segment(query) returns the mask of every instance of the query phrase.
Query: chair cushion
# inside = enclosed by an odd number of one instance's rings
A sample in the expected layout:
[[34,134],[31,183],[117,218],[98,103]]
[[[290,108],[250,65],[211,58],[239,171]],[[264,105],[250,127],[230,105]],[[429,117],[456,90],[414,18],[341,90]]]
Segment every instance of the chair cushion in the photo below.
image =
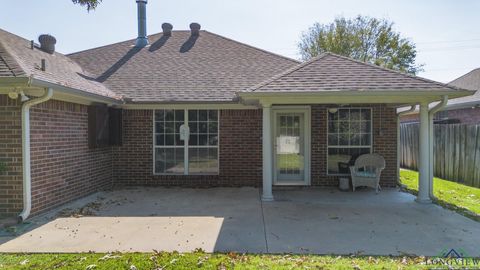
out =
[[372,178],[376,178],[376,176],[375,172],[365,171],[357,171],[356,174],[356,176],[365,177]]

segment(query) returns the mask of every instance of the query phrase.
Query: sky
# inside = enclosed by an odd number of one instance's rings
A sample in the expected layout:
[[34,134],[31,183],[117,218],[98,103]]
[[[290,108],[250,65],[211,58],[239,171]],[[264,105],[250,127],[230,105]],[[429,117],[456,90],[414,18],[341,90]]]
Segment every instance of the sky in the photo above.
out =
[[[442,82],[448,82],[480,66],[480,1],[475,0],[343,0],[176,0],[148,0],[147,11],[147,34],[161,33],[161,23],[166,22],[173,24],[174,30],[188,30],[190,22],[199,22],[203,29],[270,51],[293,58],[299,59],[297,44],[302,33],[316,22],[329,23],[337,16],[354,17],[360,14],[380,18],[385,18],[395,23],[394,29],[415,43],[418,50],[417,63],[424,64],[424,71],[417,75]],[[54,35],[57,40],[57,50],[63,53],[69,53],[135,38],[137,33],[136,5],[135,0],[104,0],[96,10],[88,12],[84,7],[72,4],[71,0],[20,0],[10,1],[2,0],[1,7],[0,28],[34,41],[40,34],[47,33]]]

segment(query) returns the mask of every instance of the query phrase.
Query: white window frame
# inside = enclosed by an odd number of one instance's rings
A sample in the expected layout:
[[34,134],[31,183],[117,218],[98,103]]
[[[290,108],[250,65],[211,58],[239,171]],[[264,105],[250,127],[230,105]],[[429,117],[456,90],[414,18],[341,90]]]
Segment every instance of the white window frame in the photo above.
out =
[[[179,109],[168,107],[170,108],[159,108],[153,110],[153,128],[152,132],[153,158],[152,156],[153,164],[153,175],[163,176],[168,175],[178,175],[176,176],[185,175],[219,175],[220,171],[220,147],[219,149],[220,141],[220,109],[198,108],[177,108]],[[193,145],[189,145],[189,141],[190,133],[188,134],[187,139],[182,142],[184,142],[183,146],[167,146],[163,145],[157,146],[156,143],[156,111],[165,110],[163,111],[170,110],[177,111],[184,110],[184,120],[183,124],[187,126],[189,122],[188,113],[189,110],[193,110],[198,111],[198,110],[217,111],[217,145],[213,146],[209,145],[205,146]],[[184,148],[184,173],[157,173],[155,168],[156,164],[156,148],[181,148]],[[210,173],[190,173],[189,168],[189,148],[204,148],[208,149],[213,148],[217,149],[217,161],[216,172]]]
[[[329,149],[332,148],[345,148],[349,149],[360,148],[368,148],[371,150],[368,152],[372,153],[373,149],[373,143],[374,139],[373,128],[374,123],[373,122],[374,117],[373,116],[373,108],[371,107],[331,107],[326,109],[326,143],[327,147],[326,156],[326,174],[329,176],[346,176],[351,174],[333,173],[329,173],[329,167],[328,169],[329,161]],[[361,109],[370,110],[370,142],[369,146],[364,145],[357,146],[353,146],[347,145],[349,146],[334,145],[330,146],[329,143],[329,135],[331,134],[329,131],[329,110],[331,110],[332,109],[336,109],[339,111],[338,112],[343,109]],[[349,119],[349,123],[351,122]]]

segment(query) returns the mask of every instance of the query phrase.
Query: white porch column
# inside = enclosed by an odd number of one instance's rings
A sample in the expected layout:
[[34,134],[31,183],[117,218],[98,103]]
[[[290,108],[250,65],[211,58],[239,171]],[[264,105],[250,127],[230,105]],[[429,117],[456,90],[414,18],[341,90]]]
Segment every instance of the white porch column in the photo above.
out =
[[420,203],[431,203],[431,200],[429,196],[430,190],[430,147],[429,140],[430,142],[429,125],[429,113],[428,102],[420,103],[420,123],[419,146],[419,172],[418,195],[416,201]]
[[262,104],[263,108],[263,133],[262,141],[263,165],[263,188],[262,201],[272,201],[274,200],[272,192],[272,155],[273,157],[272,149],[271,112],[271,104]]

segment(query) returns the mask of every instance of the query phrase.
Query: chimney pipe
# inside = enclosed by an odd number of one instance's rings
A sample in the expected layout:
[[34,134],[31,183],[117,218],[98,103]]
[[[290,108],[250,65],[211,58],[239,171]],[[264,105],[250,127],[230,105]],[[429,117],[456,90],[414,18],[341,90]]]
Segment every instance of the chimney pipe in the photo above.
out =
[[146,22],[146,8],[147,0],[136,0],[137,5],[138,19],[138,36],[136,42],[135,47],[144,47],[149,44],[148,43],[147,35]]

